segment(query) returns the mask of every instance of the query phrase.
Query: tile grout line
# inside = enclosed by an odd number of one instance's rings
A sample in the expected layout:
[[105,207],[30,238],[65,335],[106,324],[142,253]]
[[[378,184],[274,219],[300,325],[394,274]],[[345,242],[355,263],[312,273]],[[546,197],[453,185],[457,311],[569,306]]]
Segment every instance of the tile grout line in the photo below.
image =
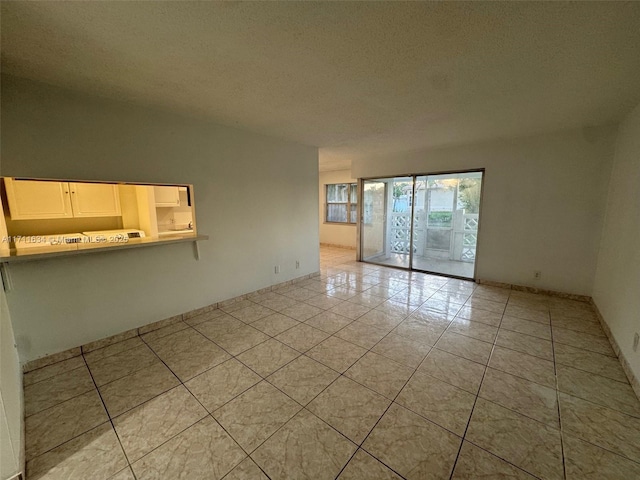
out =
[[[272,384],[266,380],[266,377],[264,377],[257,372],[256,372],[247,365],[245,364],[240,360],[236,358],[238,356],[232,355],[232,358],[236,359],[238,361],[246,367],[253,371],[263,380],[260,381],[266,381],[280,391],[289,398],[291,398],[286,393],[282,391],[276,386]],[[337,372],[338,373],[339,373],[338,377],[332,382],[328,385],[320,392],[309,402],[308,401],[307,405],[309,404],[323,392],[333,384],[340,376],[344,376],[343,373]],[[289,422],[293,417],[290,417],[292,418],[288,420],[271,435],[266,439],[257,447],[252,451],[254,451],[258,448],[272,436]],[[302,405],[302,409],[306,410],[317,418],[318,418],[330,427],[335,430],[335,428],[330,425],[316,415],[312,412],[307,409],[306,406]],[[353,363],[357,363],[358,360],[368,353],[379,343],[382,339],[379,341],[375,343],[377,344],[375,344],[357,360]],[[379,393],[374,390],[371,390],[370,387],[363,385],[356,381],[356,383],[357,383],[370,390],[379,395]],[[261,342],[253,347],[250,348],[238,354],[239,355],[265,342]],[[363,316],[367,314],[366,313],[362,315],[353,320],[352,321],[349,325],[351,325],[353,323]],[[300,354],[299,356],[289,362],[278,369],[276,371],[280,369],[280,368],[284,368],[284,367],[298,358],[299,358]],[[256,385],[254,384],[246,390],[235,397],[234,398],[234,399],[241,395],[241,394],[245,392],[254,386]],[[391,402],[389,406],[392,404],[394,403],[395,398],[397,398],[397,397],[402,389],[401,389]],[[393,329],[391,331],[386,334],[383,338],[385,338],[390,334]],[[420,307],[417,307],[413,309],[412,312],[414,312]],[[275,337],[271,337],[270,335],[270,337],[274,339],[279,341],[280,343],[284,343],[282,342],[281,342],[277,339]],[[298,303],[304,303],[304,301],[298,300],[297,299]],[[307,352],[301,352],[300,351],[301,355],[303,355]],[[378,421],[384,416],[384,412],[383,414],[378,420]],[[336,430],[340,435],[345,436],[340,432],[339,432]],[[353,381],[355,380],[348,378],[350,377],[344,377]],[[417,372],[417,368],[415,368],[413,373],[415,373],[416,370]],[[251,324],[247,324],[244,321],[242,322],[246,324],[245,325],[249,325]],[[214,368],[220,364],[216,365],[210,369]],[[292,399],[294,401],[300,405],[296,400]],[[406,383],[405,381],[405,385],[409,381],[408,379]],[[346,325],[346,326],[342,328],[346,328],[348,325]],[[410,378],[409,376],[409,379],[414,375],[412,374]],[[375,458],[379,461],[380,460],[375,457],[373,458]],[[373,310],[374,309],[369,309],[369,311]],[[229,313],[229,314],[233,316],[232,313]],[[290,327],[293,328],[295,328],[295,326]],[[228,402],[226,403],[228,403],[233,400],[233,399]],[[296,319],[295,319],[293,320],[300,321]],[[231,356],[230,352],[226,352],[229,353]],[[407,318],[409,317],[405,317],[405,319]],[[237,319],[241,321],[243,320]],[[299,323],[303,323],[305,322],[301,322]],[[392,361],[394,360],[390,359],[388,360],[392,360]],[[207,411],[206,407],[205,410],[206,411]],[[297,414],[293,416],[295,417]],[[274,372],[271,373],[275,373],[275,370]],[[386,409],[388,410],[389,407]],[[300,409],[298,412],[298,414],[300,410],[301,411]],[[318,316],[320,314],[319,312]],[[267,333],[268,337],[269,335]],[[209,339],[210,341],[212,340],[210,339]],[[181,380],[179,379],[178,379],[179,381]],[[402,387],[403,389],[404,387],[404,386]],[[213,415],[211,414],[210,414],[211,416]],[[223,429],[225,428],[223,427],[222,427]],[[432,296],[428,297],[429,298]],[[233,317],[236,318],[238,317]],[[256,320],[257,321],[260,319]],[[329,335],[332,336],[334,335]],[[266,342],[267,340],[264,341]],[[350,343],[352,342],[347,342]],[[204,409],[204,404],[203,407]],[[430,419],[429,421],[431,422]],[[356,451],[357,453],[357,448]],[[346,463],[345,466],[346,468]],[[290,318],[292,318],[291,316]],[[282,331],[281,333],[283,333]],[[337,333],[336,331],[335,333]],[[328,336],[327,338],[329,338]],[[338,338],[340,338],[339,336]],[[320,343],[322,343],[321,341]],[[290,346],[289,348],[291,348]],[[307,358],[309,358],[308,356]],[[222,363],[224,363],[223,361]],[[202,373],[204,373],[203,371]],[[259,381],[258,383],[260,383]],[[386,396],[385,398],[387,398]],[[423,416],[422,418],[424,418]],[[188,428],[190,428],[189,426]],[[181,431],[180,433],[182,433]],[[174,438],[173,436],[172,438]],[[349,441],[351,441],[350,439]],[[156,448],[158,448],[157,446]],[[426,355],[425,356],[426,358]],[[167,367],[168,369],[168,366]],[[185,386],[186,388],[186,385]],[[385,411],[386,413],[386,410]],[[215,418],[214,419],[215,421]],[[376,423],[377,425],[377,422]],[[226,433],[226,430],[225,431]],[[364,443],[364,440],[363,441]],[[355,453],[354,454],[355,456]]]
[[[140,338],[144,343],[153,353],[158,359],[172,374],[178,380],[179,384],[172,387],[164,391],[159,394],[154,396],[135,406],[126,411],[119,414],[118,417],[133,410],[170,391],[181,386],[183,386],[188,393],[201,405],[207,414],[203,417],[163,442],[155,447],[138,459],[137,458],[136,462],[140,460],[159,448],[171,440],[203,420],[205,418],[210,415],[208,411],[200,402],[191,392],[177,375],[164,361],[146,341],[144,338]],[[105,408],[113,426],[113,420],[108,412],[105,404]],[[132,464],[129,462],[129,466],[134,474]],[[123,451],[125,451],[125,455],[128,459],[126,452],[123,447]],[[172,334],[167,335],[159,338],[163,338]],[[117,432],[114,425],[114,431],[116,431],[117,436]],[[194,328],[189,326],[188,328]]]
[[558,421],[560,440],[560,449],[564,479],[567,479],[567,472],[565,460],[565,452],[562,417],[560,403],[560,384],[558,374],[557,364],[555,350],[555,346],[553,330],[553,324],[551,320],[551,315],[549,314],[550,327],[551,331],[551,338],[553,361],[555,377],[555,387],[557,407]]
[[[254,373],[258,374],[262,379],[262,381],[266,381],[275,388],[283,394],[295,402],[302,407],[297,413],[285,422],[268,437],[259,445],[255,448],[252,452],[256,450],[266,442],[279,431],[287,424],[296,416],[298,415],[300,411],[305,410],[311,414],[316,418],[317,418],[333,430],[337,432],[337,433],[345,438],[350,442],[355,444],[357,448],[356,449],[354,453],[347,463],[346,462],[342,469],[346,468],[346,467],[353,456],[358,450],[364,442],[364,440],[362,441],[360,445],[356,444],[344,434],[328,423],[323,419],[317,416],[314,412],[311,411],[306,407],[310,404],[319,396],[338,380],[340,377],[344,377],[364,387],[378,395],[381,395],[380,393],[376,392],[376,391],[371,389],[371,388],[361,384],[358,382],[350,378],[345,376],[344,375],[344,372],[335,372],[339,375],[309,401],[306,405],[302,405],[279,388],[275,385],[271,384],[267,379],[256,372]],[[309,348],[306,352],[302,352],[301,355],[292,360],[285,365],[284,365],[273,372],[270,375],[276,372],[290,363],[294,361],[298,358],[303,355],[312,360],[317,361],[312,358],[307,356],[306,353],[310,350],[315,347],[315,346],[310,349]],[[353,323],[363,316],[367,314],[366,313],[352,320],[352,322],[347,325],[339,330],[337,331],[343,330],[341,329],[345,328]],[[356,363],[374,347],[372,347],[368,350],[361,356],[351,364],[351,366]],[[377,424],[384,415],[388,409],[393,403],[393,399],[387,408],[379,418],[376,424],[377,426]],[[333,370],[334,369],[323,364],[321,363],[323,362],[317,362],[319,363]],[[336,331],[334,334],[330,335],[326,338],[329,338],[337,333]],[[359,346],[357,345],[356,345],[351,342],[344,340],[348,343],[351,343],[352,345]],[[372,455],[372,457],[379,461],[380,461],[378,458]],[[375,428],[375,424],[369,432],[369,433]],[[351,367],[346,367],[348,368],[344,370],[346,371]],[[402,389],[401,389],[396,396],[397,397]],[[382,338],[385,338],[390,332],[389,333]],[[244,365],[239,359],[238,361]],[[319,344],[323,342],[319,342],[316,346]],[[387,398],[382,395],[382,396],[383,397],[387,399],[389,398]],[[365,435],[365,440],[368,435],[368,433],[366,437]],[[378,341],[374,346],[377,345]],[[251,368],[249,367],[247,366],[247,368]],[[368,310],[371,311],[372,309]],[[400,476],[403,478],[405,477]],[[336,337],[339,338],[341,337]],[[406,386],[406,381],[405,384]],[[250,387],[251,388],[254,386]]]
[[[25,389],[37,385],[41,383],[52,379],[58,376],[80,369],[85,365],[83,361],[83,364],[77,367],[69,369],[48,377],[42,379],[29,384],[30,385],[23,385],[23,389]],[[58,363],[69,360],[69,359],[58,362],[55,363],[50,365],[55,365]],[[35,372],[41,369],[37,369],[27,373]],[[79,358],[82,354],[75,357],[71,358]],[[41,367],[42,368],[46,368],[49,366]],[[27,375],[26,373],[22,376]]]
[[82,358],[88,371],[90,375],[96,391],[99,397],[112,429],[117,439],[126,461],[129,468],[134,477],[135,480],[137,477],[133,471],[131,463],[122,443],[122,442],[107,408],[104,400],[87,362],[83,353]]
[[[370,455],[374,458],[382,463],[389,468],[395,472],[396,471],[392,469],[381,460],[370,452],[364,449],[363,446],[366,441],[376,427],[389,410],[394,403],[402,408],[406,408],[401,405],[396,403],[396,400],[400,394],[411,380],[424,360],[429,354],[426,354],[423,358],[418,367],[415,367],[413,372],[405,382],[403,386],[401,387],[382,414],[378,419],[373,426],[365,436],[361,443],[360,442],[359,448],[361,448]],[[445,428],[440,425],[436,423],[431,420],[419,415],[420,417],[441,428]],[[379,343],[391,333],[390,331],[388,334],[379,341],[366,353],[368,353]],[[434,343],[434,346],[440,338],[444,335],[445,329]],[[452,473],[455,466],[455,461],[452,467]],[[412,311],[413,314],[419,307]],[[405,317],[405,321],[410,315]],[[432,295],[427,298],[432,298],[433,294]],[[452,323],[450,321],[449,325]],[[413,411],[408,409],[406,410]],[[448,431],[448,429],[444,429]],[[416,414],[415,412],[412,413]],[[387,398],[389,397],[384,397]],[[346,464],[345,467],[346,469]]]
[[501,317],[500,324],[497,326],[498,330],[494,339],[493,345],[486,364],[475,396],[473,405],[469,414],[469,417],[463,433],[461,437],[462,439],[451,470],[449,478],[452,479],[462,450],[473,415],[480,393],[492,355],[495,348],[500,326],[504,317],[504,312],[508,303],[508,299]]
[[[489,358],[486,365],[484,365],[485,369],[483,373],[483,379],[489,364],[490,360],[491,359]],[[494,339],[492,350],[492,351],[490,355],[491,358],[491,356],[493,352],[493,348],[495,348],[495,343],[497,340],[497,333],[499,332],[496,332],[496,336]],[[479,393],[481,386],[483,380],[482,380],[477,392],[476,395],[475,401],[477,401],[478,396],[479,398]],[[468,423],[467,424],[467,429],[470,422],[473,411],[473,410],[475,407],[475,403],[474,401],[474,406],[471,411]],[[395,398],[397,398],[397,397],[405,387],[404,386],[398,393],[390,405],[387,409],[395,402]],[[460,449],[461,449],[463,444],[465,440],[464,441],[466,434],[466,430],[465,428],[465,432],[462,438]],[[456,461],[455,461],[453,466],[451,475],[453,475],[453,473],[455,470],[455,465],[457,462],[457,458],[459,457],[456,457]],[[417,370],[417,367],[414,371],[414,372],[407,382],[405,384],[406,387],[406,385],[413,376]],[[421,418],[425,418],[425,419],[432,423],[434,423],[434,422],[418,414]],[[507,304],[505,304],[503,311],[502,316],[504,316],[504,312],[506,309]],[[384,414],[377,420],[379,421],[375,423],[377,424],[381,419]],[[450,326],[453,320],[450,323],[449,321],[449,326]],[[515,468],[518,468],[519,470],[523,470],[518,467]],[[443,333],[439,336],[441,336],[444,334],[444,330]],[[368,433],[370,434],[373,429],[370,429],[372,430]],[[438,426],[442,428],[440,425],[436,424]],[[500,327],[501,326],[498,326],[498,331]],[[375,457],[378,461],[377,457],[374,456],[374,459]],[[412,311],[414,312],[418,309],[414,310]],[[460,452],[460,450],[459,449],[458,456]],[[453,354],[453,355],[458,356],[458,355]],[[405,321],[407,317],[405,317]],[[468,338],[472,338],[474,337],[470,337]],[[425,357],[426,358],[428,355],[425,356]],[[375,428],[375,424],[374,427],[372,428]],[[510,462],[506,462],[509,463],[510,465]],[[411,315],[410,313],[409,317]],[[438,341],[434,342],[437,343],[437,342]],[[446,328],[445,331],[447,330]],[[460,357],[463,358],[465,357]],[[409,410],[411,411],[410,408]],[[366,441],[366,436],[365,439]],[[432,348],[434,348],[433,346]],[[518,353],[520,353],[519,351]],[[405,406],[404,408],[406,408]],[[480,446],[479,448],[481,448]],[[500,458],[499,456],[498,458]],[[503,458],[502,460],[504,460]],[[507,302],[508,304],[508,301]],[[435,347],[435,344],[434,345]],[[424,359],[423,360],[424,362]],[[386,414],[386,411],[385,412]],[[367,436],[368,438],[368,435]],[[364,444],[364,441],[363,442]]]
[[[514,467],[532,477],[539,478],[535,475],[514,464],[508,460],[494,453],[466,438],[468,431],[478,399],[481,398],[485,401],[495,404],[501,407],[535,421],[544,425],[546,424],[507,407],[505,407],[490,400],[480,397],[480,393],[488,368],[494,368],[489,366],[496,346],[498,334],[501,327],[502,321],[506,313],[503,313],[493,344],[492,349],[486,363],[484,372],[476,393],[474,401],[465,430],[462,436],[462,441],[455,460],[450,476],[450,480],[452,480],[460,455],[460,454],[465,442],[468,442],[480,449]],[[505,311],[508,304],[508,299],[505,307]]]
[[[157,398],[178,387],[183,386],[188,393],[193,396],[193,395],[178,376],[164,361],[147,342],[146,339],[140,336],[141,341],[149,348],[158,359],[171,373],[178,380],[179,384],[168,389],[123,412],[122,412],[114,418],[121,416]],[[99,389],[96,385],[99,394],[104,405],[111,423],[121,445],[122,449],[129,464],[129,468],[136,479],[137,477],[133,468],[133,464],[129,461],[129,457],[126,452],[123,446],[114,424],[113,419],[107,409]],[[204,417],[198,420],[184,429],[152,449],[134,462],[135,463],[139,461],[168,442],[204,419],[207,416]],[[172,334],[169,334],[158,338],[163,338]],[[207,408],[203,409],[208,413]],[[190,325],[188,328],[192,328]]]
[[[177,433],[148,452],[135,462],[140,460],[167,443],[171,440],[175,438],[206,418],[211,417],[229,437],[247,456],[241,460],[238,464],[234,465],[225,475],[225,477],[243,461],[247,458],[249,458],[249,454],[235,439],[225,428],[223,425],[221,425],[213,415],[200,401],[189,389],[185,384],[178,376],[159,356],[148,344],[149,347],[163,364],[164,364],[166,368],[170,370],[172,374],[176,377],[180,384],[167,390],[136,406],[129,410],[130,411],[151,400],[158,397],[163,394],[171,390],[180,386],[183,386],[186,391],[196,400],[207,414],[203,417],[187,427],[181,431]],[[210,370],[236,357],[232,357],[212,367],[206,371]],[[187,380],[188,381],[203,373],[202,371],[201,373],[192,377]],[[133,471],[132,465],[130,463],[131,470]],[[247,390],[251,388],[257,384],[255,384],[250,387]],[[262,469],[258,464],[258,468]],[[268,479],[270,477],[267,475]]]
[[[259,373],[254,370],[236,357],[255,347],[269,340],[265,340],[265,341],[239,353],[238,355],[232,355],[232,358],[227,360],[234,359],[253,372],[261,378],[261,380],[255,384],[252,385],[245,390],[234,397],[218,408],[221,408],[237,398],[241,395],[245,393],[256,385],[264,381],[268,383],[271,386],[276,389],[288,398],[299,405],[301,408],[290,418],[286,421],[271,434],[266,438],[255,448],[250,453],[246,451],[243,447],[238,444],[240,447],[247,455],[252,461],[254,463],[266,474],[262,468],[255,462],[251,456],[251,453],[255,452],[261,446],[272,437],[279,431],[294,418],[301,412],[299,411],[305,410],[313,415],[332,429],[345,438],[350,442],[352,441],[338,431],[332,426],[307,409],[305,405],[302,405],[297,401],[291,397],[285,392],[283,391],[275,385],[268,381],[266,377],[264,377]],[[291,360],[274,371],[270,373],[267,377],[272,374],[286,366],[302,356],[306,354],[298,351],[299,355],[295,358]],[[209,414],[233,440],[237,443],[237,442],[231,435],[215,418],[212,413],[209,413],[207,409],[201,404],[203,407]],[[341,373],[339,376],[320,392],[311,400],[307,404],[307,405],[337,380],[341,375]],[[292,348],[282,342],[276,338],[266,334],[266,335],[275,340],[290,348]],[[296,325],[284,331],[290,330],[298,325]],[[190,394],[193,395],[189,390],[185,385]],[[208,370],[214,369],[217,365]],[[302,300],[297,302],[302,303]],[[305,322],[299,322],[300,324]],[[228,353],[231,355],[229,351]],[[211,341],[213,340],[208,339]],[[285,332],[280,332],[283,333]],[[311,357],[306,357],[309,358]],[[199,400],[198,401],[200,404]],[[356,450],[357,452],[357,447]]]
[[[345,438],[350,442],[354,443],[347,437],[332,426],[307,409],[305,405],[303,405],[299,402],[291,397],[290,395],[283,391],[277,386],[268,381],[266,377],[263,377],[241,361],[236,359],[240,363],[247,368],[248,368],[259,376],[261,380],[255,384],[249,387],[241,393],[237,395],[216,409],[217,410],[230,403],[241,395],[245,393],[252,388],[259,384],[263,382],[267,382],[270,386],[274,388],[284,395],[289,399],[297,404],[300,408],[295,414],[288,419],[273,432],[269,435],[249,453],[241,446],[242,449],[255,464],[262,470],[262,467],[256,463],[250,455],[257,450],[278,432],[302,411],[305,410],[313,415],[332,429]],[[303,353],[297,357],[289,362],[278,369],[283,368],[290,363],[294,361],[304,355]],[[322,391],[326,390],[329,386],[335,382],[339,376],[326,387]],[[227,434],[233,438],[229,432],[220,424]],[[323,392],[321,392],[313,398],[315,399],[318,395]],[[307,405],[313,401],[312,399]],[[212,412],[210,415],[213,416]]]
[[[84,365],[87,369],[94,388],[103,406],[104,410],[107,415],[107,421],[101,423],[67,439],[43,452],[42,452],[27,461],[25,457],[25,464],[71,441],[109,422],[115,433],[115,427],[114,427],[101,395],[89,368],[83,355],[81,354]],[[40,411],[25,417],[25,419],[32,416],[47,410],[94,391],[91,389],[57,403]],[[74,371],[83,367],[79,367],[77,368],[70,371]],[[128,459],[125,453],[125,458],[128,464]],[[118,440],[120,444],[119,437]],[[61,375],[59,374],[55,376]]]

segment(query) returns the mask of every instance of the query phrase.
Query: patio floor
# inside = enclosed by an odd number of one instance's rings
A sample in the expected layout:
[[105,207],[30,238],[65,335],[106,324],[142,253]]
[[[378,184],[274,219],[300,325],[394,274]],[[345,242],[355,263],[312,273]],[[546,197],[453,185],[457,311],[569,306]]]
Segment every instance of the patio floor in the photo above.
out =
[[[418,256],[414,256],[414,269],[430,272],[472,279],[474,278],[474,263],[440,259]],[[394,267],[409,268],[409,254],[392,254],[391,255],[371,257],[364,260],[368,262]]]

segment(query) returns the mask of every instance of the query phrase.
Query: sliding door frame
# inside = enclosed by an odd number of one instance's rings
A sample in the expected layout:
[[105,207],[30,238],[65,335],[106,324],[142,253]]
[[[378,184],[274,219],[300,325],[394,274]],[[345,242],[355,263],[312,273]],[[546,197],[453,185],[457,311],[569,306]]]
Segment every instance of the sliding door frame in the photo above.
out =
[[[357,179],[358,189],[358,217],[356,239],[356,260],[360,262],[374,264],[392,268],[396,268],[408,271],[413,271],[452,278],[477,281],[477,265],[479,256],[484,197],[484,189],[486,173],[485,168],[472,168],[474,169],[437,171],[435,172],[389,175],[373,177],[362,177]],[[464,174],[467,173],[482,173],[479,209],[476,248],[476,253],[474,264],[473,278],[464,277],[419,269],[413,267],[414,217],[416,185],[416,178],[423,176],[427,177],[430,176],[458,174]],[[373,181],[387,179],[400,178],[405,177],[412,177],[412,194],[411,217],[410,239],[409,246],[409,267],[393,266],[363,260],[362,255],[362,243],[364,239],[362,235],[364,188],[365,181]],[[388,214],[385,210],[385,222]]]
[[363,215],[364,209],[363,210],[364,186],[364,178],[357,178],[357,192],[358,196],[357,209],[357,218],[358,220],[356,224],[356,261],[360,262],[364,261],[362,259],[361,236],[362,238],[361,230],[364,219]]

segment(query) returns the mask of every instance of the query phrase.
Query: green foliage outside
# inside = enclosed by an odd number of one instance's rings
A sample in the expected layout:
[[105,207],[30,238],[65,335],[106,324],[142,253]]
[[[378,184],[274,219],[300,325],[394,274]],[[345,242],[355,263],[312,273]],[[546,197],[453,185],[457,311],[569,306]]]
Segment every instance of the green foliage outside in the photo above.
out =
[[405,190],[408,186],[409,187],[408,191],[406,193],[411,196],[411,188],[409,183],[405,182],[400,182],[402,183],[393,183],[393,198],[399,198],[404,195],[405,195]]
[[459,201],[464,207],[467,213],[475,214],[479,213],[480,197],[481,188],[480,179],[464,179],[459,181]]
[[451,224],[453,215],[452,212],[430,212],[428,216],[428,225],[433,226],[450,226]]

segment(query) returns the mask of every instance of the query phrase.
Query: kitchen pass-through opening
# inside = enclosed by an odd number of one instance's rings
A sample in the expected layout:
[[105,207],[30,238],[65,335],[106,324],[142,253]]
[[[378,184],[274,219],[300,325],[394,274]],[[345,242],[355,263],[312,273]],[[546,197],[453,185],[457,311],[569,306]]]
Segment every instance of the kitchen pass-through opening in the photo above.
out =
[[361,181],[361,190],[360,244],[359,259],[366,262],[474,280],[475,274],[483,176],[484,171],[463,172],[366,179]]

